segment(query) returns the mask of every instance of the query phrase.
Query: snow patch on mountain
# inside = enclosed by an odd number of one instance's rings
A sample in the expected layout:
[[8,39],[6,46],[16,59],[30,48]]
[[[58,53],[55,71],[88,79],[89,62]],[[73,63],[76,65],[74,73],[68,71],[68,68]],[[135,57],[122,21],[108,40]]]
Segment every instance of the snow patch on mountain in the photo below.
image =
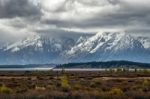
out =
[[145,49],[150,49],[150,38],[146,37],[138,37],[138,39],[143,45]]

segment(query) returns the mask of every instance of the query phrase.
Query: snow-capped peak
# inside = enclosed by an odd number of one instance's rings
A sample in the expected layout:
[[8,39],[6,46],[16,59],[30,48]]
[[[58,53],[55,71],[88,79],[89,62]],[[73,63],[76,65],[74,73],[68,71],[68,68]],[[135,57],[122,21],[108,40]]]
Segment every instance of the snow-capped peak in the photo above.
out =
[[132,43],[133,40],[134,42],[134,38],[129,35],[130,34],[123,33],[113,32],[115,33],[106,32],[102,33],[100,32],[98,33],[87,40],[84,41],[75,46],[69,51],[67,53],[70,55],[72,55],[78,52],[85,52],[94,53],[100,50],[104,50],[103,51],[114,49],[114,51],[118,51],[117,50],[130,47]]
[[13,52],[19,51],[19,50],[29,46],[31,46],[35,45],[37,47],[42,47],[42,42],[40,41],[41,37],[38,35],[34,34],[34,35],[28,37],[23,40],[17,42],[9,45],[5,47],[7,48],[4,49],[4,51],[11,50]]

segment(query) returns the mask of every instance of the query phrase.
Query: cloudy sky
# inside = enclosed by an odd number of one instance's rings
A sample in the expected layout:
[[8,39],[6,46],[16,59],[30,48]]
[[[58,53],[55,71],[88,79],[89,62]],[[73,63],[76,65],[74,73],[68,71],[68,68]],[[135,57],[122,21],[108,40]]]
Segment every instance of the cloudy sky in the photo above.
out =
[[19,38],[23,36],[30,35],[32,35],[32,33],[43,33],[45,32],[50,34],[51,32],[60,31],[78,32],[89,33],[95,33],[101,31],[124,31],[132,33],[143,33],[143,36],[145,33],[149,34],[150,32],[150,0],[0,0],[0,39],[4,38],[3,39],[11,37],[15,37]]

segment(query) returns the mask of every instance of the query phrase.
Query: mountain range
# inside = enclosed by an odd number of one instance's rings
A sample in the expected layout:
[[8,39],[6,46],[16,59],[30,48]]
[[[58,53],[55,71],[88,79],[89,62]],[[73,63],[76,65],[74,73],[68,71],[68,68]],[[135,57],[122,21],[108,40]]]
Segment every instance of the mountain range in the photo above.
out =
[[10,43],[6,43],[0,46],[0,64],[10,65],[11,64],[48,64],[52,63],[57,64],[75,62],[82,62],[101,61],[122,60],[123,60],[146,63],[150,63],[150,39],[149,37],[139,36],[135,36],[128,34],[130,33],[108,32],[104,32],[102,33],[100,32],[95,34],[89,35],[80,35],[76,37],[72,36],[68,36],[64,35],[60,36],[50,36],[39,34],[35,34],[22,40],[20,40],[16,42]]

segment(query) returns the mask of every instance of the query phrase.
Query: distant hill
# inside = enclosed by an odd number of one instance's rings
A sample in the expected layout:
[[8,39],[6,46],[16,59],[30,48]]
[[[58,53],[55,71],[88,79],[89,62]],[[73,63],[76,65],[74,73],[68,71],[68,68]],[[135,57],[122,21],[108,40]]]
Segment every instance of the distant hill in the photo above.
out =
[[146,63],[131,62],[129,61],[109,61],[105,62],[92,62],[78,63],[70,63],[56,66],[56,68],[117,68],[121,67],[128,68],[150,68],[150,64]]

